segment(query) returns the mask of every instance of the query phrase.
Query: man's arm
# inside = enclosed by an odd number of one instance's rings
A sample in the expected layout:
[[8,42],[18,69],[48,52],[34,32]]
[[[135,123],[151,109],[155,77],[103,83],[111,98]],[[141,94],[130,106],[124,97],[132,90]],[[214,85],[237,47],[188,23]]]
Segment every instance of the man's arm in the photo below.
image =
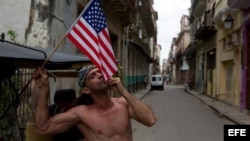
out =
[[112,78],[106,82],[110,85],[113,85],[117,87],[118,92],[122,95],[128,104],[129,106],[129,113],[131,117],[145,125],[150,127],[154,125],[156,121],[156,119],[155,115],[150,107],[145,104],[133,96],[125,89],[120,80],[120,78]]
[[59,133],[64,131],[72,126],[77,120],[77,115],[76,117],[70,109],[67,113],[59,114],[51,118],[49,118],[48,98],[50,89],[49,88],[49,82],[47,73],[43,68],[39,68],[34,71],[33,76],[33,77],[35,81],[36,88],[38,95],[38,100],[35,112],[35,118],[36,132],[40,134],[48,134]]
[[48,75],[45,69],[39,67],[34,71],[32,75],[33,79],[35,82],[35,89],[38,96],[37,101],[37,103],[35,111],[35,123],[37,128],[42,128],[45,124],[49,118],[48,106],[48,102],[49,92],[50,91],[49,86],[49,82]]
[[78,120],[77,116],[72,113],[70,112],[72,111],[66,111],[68,112],[58,114],[48,119],[46,123],[42,126],[36,128],[36,133],[41,134],[48,135],[52,134],[56,134],[61,133],[66,131],[72,127],[76,124]]

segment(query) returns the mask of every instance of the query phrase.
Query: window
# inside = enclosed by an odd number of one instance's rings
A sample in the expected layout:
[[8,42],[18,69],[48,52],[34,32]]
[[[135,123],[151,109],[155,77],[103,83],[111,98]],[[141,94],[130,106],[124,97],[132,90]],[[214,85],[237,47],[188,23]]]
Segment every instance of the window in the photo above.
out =
[[226,40],[225,37],[222,41],[223,50],[226,50]]
[[[232,42],[232,35],[230,34],[227,38],[227,45],[230,45]],[[227,48],[228,48],[228,47],[227,46]]]

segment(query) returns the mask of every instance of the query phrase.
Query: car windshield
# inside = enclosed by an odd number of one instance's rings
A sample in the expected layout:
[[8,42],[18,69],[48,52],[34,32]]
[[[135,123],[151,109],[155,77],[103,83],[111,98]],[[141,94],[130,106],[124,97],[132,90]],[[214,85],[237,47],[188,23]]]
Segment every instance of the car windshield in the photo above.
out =
[[152,77],[152,81],[156,81],[156,77]]
[[161,77],[159,76],[157,77],[152,77],[152,81],[161,81]]

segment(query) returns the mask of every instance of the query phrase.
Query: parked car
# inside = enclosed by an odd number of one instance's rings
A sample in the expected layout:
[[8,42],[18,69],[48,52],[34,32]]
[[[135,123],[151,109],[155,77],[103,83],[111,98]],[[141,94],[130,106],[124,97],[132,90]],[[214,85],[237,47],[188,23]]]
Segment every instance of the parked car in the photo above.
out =
[[160,90],[164,90],[164,85],[163,76],[159,74],[155,75],[152,75],[151,78],[151,90],[153,90],[157,88],[162,89]]

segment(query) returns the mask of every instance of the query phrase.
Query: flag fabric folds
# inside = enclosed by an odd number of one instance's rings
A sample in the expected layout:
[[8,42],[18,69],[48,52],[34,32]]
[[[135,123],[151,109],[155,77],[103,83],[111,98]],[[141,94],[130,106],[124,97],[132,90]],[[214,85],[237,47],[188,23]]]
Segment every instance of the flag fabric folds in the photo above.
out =
[[103,75],[105,81],[111,77],[117,70],[117,66],[115,61],[115,57],[113,51],[109,34],[105,17],[100,4],[99,0],[91,0],[88,4],[87,6],[79,17],[66,34],[66,35],[70,41],[76,45],[81,51],[84,54],[99,68]]

